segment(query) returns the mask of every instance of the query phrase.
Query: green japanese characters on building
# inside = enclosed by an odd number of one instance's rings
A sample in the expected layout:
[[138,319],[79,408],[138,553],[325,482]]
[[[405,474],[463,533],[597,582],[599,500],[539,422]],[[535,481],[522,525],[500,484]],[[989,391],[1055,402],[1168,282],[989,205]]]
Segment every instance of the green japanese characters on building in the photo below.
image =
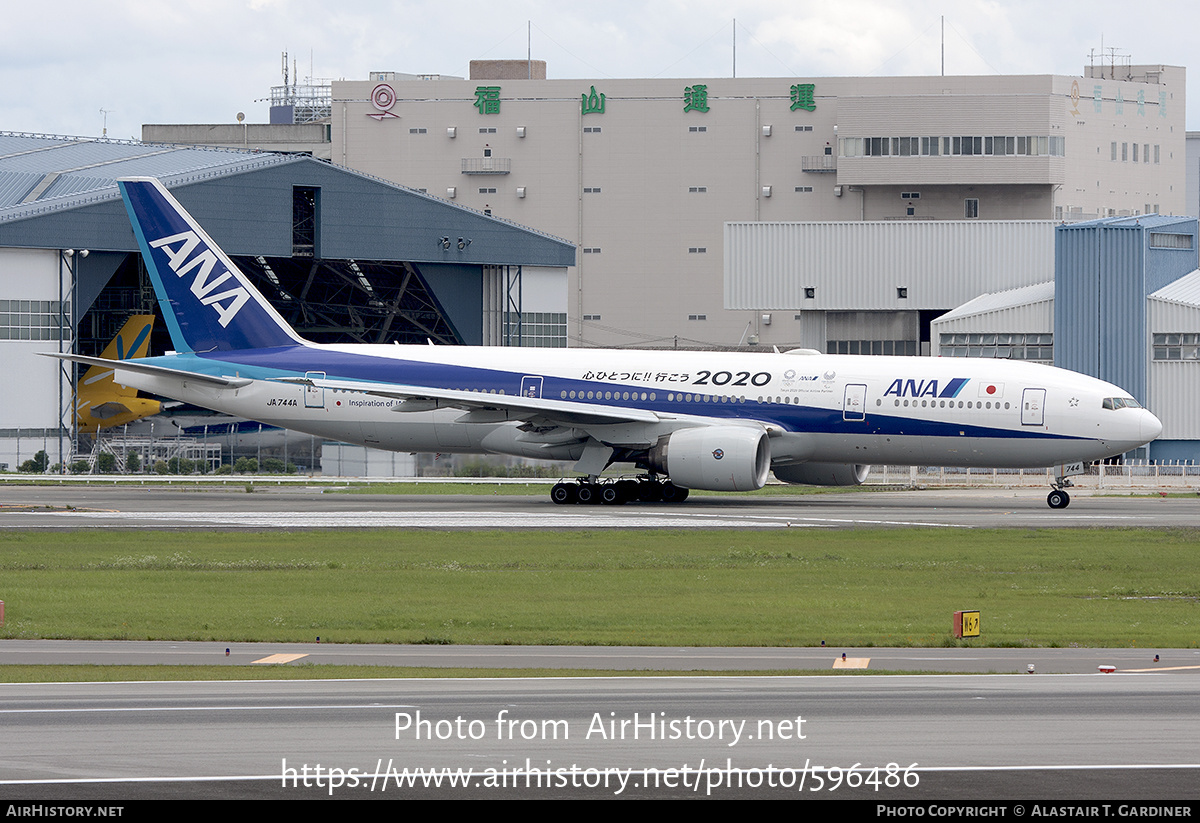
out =
[[581,94],[581,114],[604,113],[605,109],[605,94],[597,94],[594,84],[591,86],[590,93]]
[[476,100],[474,104],[481,114],[498,114],[500,111],[500,86],[478,86],[475,91],[476,95]]
[[696,84],[685,88],[684,100],[685,100],[684,112],[693,111],[706,112],[710,111],[707,102],[707,85],[701,84]]
[[791,105],[789,110],[794,111],[801,109],[811,112],[815,110],[816,106],[814,99],[815,84],[795,84],[790,87]]

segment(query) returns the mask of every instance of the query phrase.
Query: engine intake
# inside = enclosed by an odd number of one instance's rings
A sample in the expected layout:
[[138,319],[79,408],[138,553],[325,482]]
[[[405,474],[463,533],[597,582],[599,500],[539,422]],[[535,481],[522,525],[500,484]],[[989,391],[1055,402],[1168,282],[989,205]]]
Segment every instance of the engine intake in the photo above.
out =
[[757,490],[765,485],[770,469],[770,444],[766,431],[748,426],[713,426],[682,429],[661,437],[649,453],[650,470],[668,475],[673,483],[684,488],[724,491]]

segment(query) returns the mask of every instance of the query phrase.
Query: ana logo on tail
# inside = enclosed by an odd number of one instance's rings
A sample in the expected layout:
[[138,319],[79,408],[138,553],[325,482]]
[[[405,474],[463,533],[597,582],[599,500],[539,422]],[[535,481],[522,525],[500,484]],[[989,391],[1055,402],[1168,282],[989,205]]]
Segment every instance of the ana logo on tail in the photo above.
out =
[[181,278],[196,269],[190,290],[203,304],[213,306],[222,327],[227,327],[250,297],[246,289],[241,286],[214,294],[215,289],[234,276],[227,270],[212,278],[212,274],[218,260],[214,252],[206,247],[198,254],[191,256],[202,243],[199,237],[194,231],[186,231],[150,242],[151,248],[162,249],[167,256],[170,268]]

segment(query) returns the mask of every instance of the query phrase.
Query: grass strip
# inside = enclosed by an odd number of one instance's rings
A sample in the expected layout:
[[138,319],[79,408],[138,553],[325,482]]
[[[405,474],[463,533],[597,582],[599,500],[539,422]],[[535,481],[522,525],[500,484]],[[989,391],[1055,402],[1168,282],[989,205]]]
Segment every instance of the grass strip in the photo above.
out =
[[0,595],[8,614],[0,638],[159,639],[163,640],[387,643],[782,646],[957,646],[950,634],[953,611],[980,609],[984,634],[972,646],[1196,647],[1200,620],[1200,566],[1195,561],[1197,530],[895,530],[829,531],[796,529],[765,532],[708,531],[442,532],[423,531],[185,532],[9,532],[0,534]]

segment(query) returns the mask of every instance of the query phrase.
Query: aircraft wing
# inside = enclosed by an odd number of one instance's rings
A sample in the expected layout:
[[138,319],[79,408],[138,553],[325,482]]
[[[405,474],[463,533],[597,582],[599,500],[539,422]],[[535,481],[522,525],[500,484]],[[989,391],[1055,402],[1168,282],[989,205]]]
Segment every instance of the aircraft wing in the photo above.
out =
[[326,389],[348,391],[403,401],[395,410],[401,412],[417,412],[445,408],[463,409],[466,413],[458,422],[469,423],[491,423],[515,421],[566,426],[610,425],[624,423],[656,423],[664,418],[653,412],[628,406],[614,407],[598,404],[415,386],[349,381],[321,378],[278,378],[279,381]]

